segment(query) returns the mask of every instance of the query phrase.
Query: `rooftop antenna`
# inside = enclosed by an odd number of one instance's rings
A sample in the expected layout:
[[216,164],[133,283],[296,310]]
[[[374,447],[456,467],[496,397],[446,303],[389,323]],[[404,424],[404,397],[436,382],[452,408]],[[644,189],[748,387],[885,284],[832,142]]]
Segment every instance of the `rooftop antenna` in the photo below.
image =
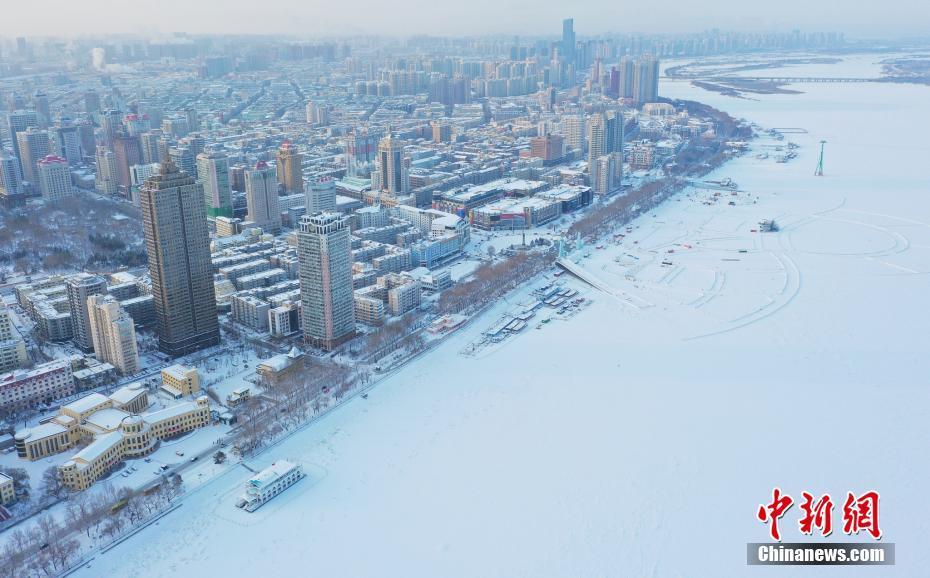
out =
[[828,141],[822,140],[820,141],[821,147],[819,161],[817,167],[815,171],[815,176],[823,176],[824,146]]

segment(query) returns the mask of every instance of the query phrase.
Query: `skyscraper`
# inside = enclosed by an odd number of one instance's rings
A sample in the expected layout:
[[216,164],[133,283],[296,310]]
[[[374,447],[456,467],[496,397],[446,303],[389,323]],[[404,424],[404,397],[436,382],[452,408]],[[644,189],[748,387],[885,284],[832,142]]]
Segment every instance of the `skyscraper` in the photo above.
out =
[[634,66],[633,81],[633,98],[637,104],[653,102],[657,101],[658,91],[659,61],[654,55],[646,55],[637,60]]
[[569,149],[577,149],[581,154],[585,149],[585,120],[582,114],[568,114],[561,117],[561,128],[564,139]]
[[352,264],[350,232],[346,217],[337,213],[326,212],[302,217],[297,235],[303,336],[305,344],[330,351],[352,338],[355,333],[354,300],[352,277]]
[[131,375],[139,371],[139,358],[133,321],[127,312],[123,310],[116,298],[108,295],[92,295],[87,301],[90,331],[92,338],[94,351],[97,359],[112,365],[123,375]]
[[96,157],[95,190],[102,194],[113,195],[117,194],[118,190],[117,162],[114,153],[108,149],[105,145],[98,145],[96,151]]
[[113,137],[112,143],[117,166],[117,174],[118,192],[128,199],[131,199],[131,179],[130,168],[131,166],[143,163],[141,143],[139,137],[121,133]]
[[25,195],[22,186],[22,177],[20,171],[20,166],[17,158],[1,148],[0,149],[0,200],[4,205],[11,206],[16,205],[25,200]]
[[588,157],[589,173],[593,181],[597,169],[596,166],[597,160],[603,156],[622,151],[623,131],[623,116],[621,110],[609,110],[605,113],[599,112],[592,115],[589,127],[589,153]]
[[336,199],[335,180],[330,177],[322,177],[311,181],[307,195],[306,207],[308,216],[319,212],[330,211],[336,211]]
[[278,182],[284,187],[286,193],[290,194],[303,193],[302,158],[298,152],[297,147],[288,141],[285,141],[278,150],[276,157]]
[[381,190],[396,195],[408,194],[410,188],[407,161],[404,155],[404,149],[406,142],[393,137],[389,135],[379,142],[378,151],[377,170]]
[[8,114],[7,118],[8,134],[13,143],[15,157],[20,161],[20,174],[24,175],[24,168],[22,164],[22,154],[19,147],[19,143],[17,133],[25,131],[28,127],[38,127],[37,114],[35,111],[17,110]]
[[224,154],[213,152],[204,152],[197,155],[197,172],[199,181],[203,184],[208,217],[214,218],[218,216],[232,217],[233,213],[231,193],[229,178],[229,166],[228,159]]
[[629,56],[624,56],[620,58],[619,67],[619,81],[618,98],[633,98],[634,70],[634,59]]
[[563,28],[561,45],[560,49],[560,53],[566,62],[572,64],[575,62],[575,46],[576,42],[572,18],[568,18],[563,20],[562,24]]
[[20,152],[20,158],[23,178],[30,183],[37,184],[37,162],[50,154],[50,141],[47,132],[33,127],[29,127],[25,130],[17,133],[18,149]]
[[48,201],[58,201],[73,194],[70,170],[66,159],[56,156],[48,156],[38,161],[36,174],[40,191],[44,199]]
[[278,199],[278,185],[276,175],[276,169],[267,165],[264,161],[259,161],[254,170],[248,171],[245,176],[246,188],[246,198],[248,217],[256,226],[273,233],[279,231],[281,227],[281,217]]
[[37,120],[40,127],[47,128],[51,123],[51,115],[49,102],[47,94],[43,90],[38,90],[33,97],[33,101],[37,116]]
[[90,320],[88,310],[88,298],[94,295],[103,295],[107,293],[107,283],[102,277],[85,273],[81,273],[69,277],[66,281],[66,287],[73,329],[73,340],[76,346],[87,353],[94,349],[90,327]]
[[184,355],[219,343],[219,331],[203,190],[203,186],[169,162],[161,164],[159,173],[150,177],[140,189],[140,196],[149,267],[156,314],[156,330],[159,340],[159,349],[172,356]]

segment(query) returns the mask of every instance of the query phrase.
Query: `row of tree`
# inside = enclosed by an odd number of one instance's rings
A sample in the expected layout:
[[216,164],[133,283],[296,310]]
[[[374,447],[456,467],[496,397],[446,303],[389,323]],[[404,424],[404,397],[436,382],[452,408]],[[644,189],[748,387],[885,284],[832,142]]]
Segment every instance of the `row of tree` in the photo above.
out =
[[0,578],[29,578],[55,575],[65,570],[79,558],[81,551],[80,534],[85,535],[89,543],[110,542],[169,506],[183,491],[182,479],[176,475],[171,477],[164,477],[158,485],[144,492],[136,492],[124,487],[118,491],[110,484],[106,484],[97,492],[80,492],[70,495],[66,508],[64,520],[59,522],[51,514],[42,514],[31,527],[14,529],[0,552]]
[[443,291],[438,302],[438,309],[441,314],[457,313],[466,314],[476,313],[489,304],[503,297],[509,292],[540,273],[552,265],[557,257],[556,252],[551,248],[517,251],[507,258],[483,264],[474,271],[469,279]]

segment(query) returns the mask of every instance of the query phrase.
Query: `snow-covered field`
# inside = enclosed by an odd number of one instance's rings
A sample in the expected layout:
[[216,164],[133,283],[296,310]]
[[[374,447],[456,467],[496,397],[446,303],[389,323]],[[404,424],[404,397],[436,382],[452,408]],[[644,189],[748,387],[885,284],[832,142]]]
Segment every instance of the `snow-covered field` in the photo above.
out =
[[[371,576],[784,576],[784,569],[745,566],[745,543],[767,540],[766,528],[754,516],[776,485],[790,494],[830,492],[840,503],[846,491],[881,491],[883,540],[897,543],[897,566],[882,575],[923,576],[928,566],[927,448],[930,437],[930,360],[926,327],[930,324],[930,225],[925,110],[930,88],[904,85],[840,84],[802,86],[805,93],[736,100],[673,82],[662,86],[664,95],[702,100],[768,127],[804,127],[810,132],[786,138],[802,145],[799,157],[785,165],[747,155],[719,170],[718,177],[732,177],[747,194],[706,204],[708,192],[694,191],[639,219],[620,246],[609,242],[580,264],[616,289],[615,295],[591,292],[595,303],[570,319],[525,332],[477,358],[459,352],[520,299],[517,295],[373,389],[265,454],[256,467],[284,457],[304,464],[310,476],[249,517],[232,506],[249,472],[242,468],[198,489],[178,511],[98,559],[75,576],[261,576],[275,574],[364,577]],[[791,576],[873,576],[875,568],[792,570]],[[819,140],[827,139],[826,177],[813,178]],[[781,522],[786,541],[798,541],[796,506]],[[783,227],[778,233],[751,233],[759,219],[775,217]],[[875,68],[862,64],[862,76],[874,76]]]

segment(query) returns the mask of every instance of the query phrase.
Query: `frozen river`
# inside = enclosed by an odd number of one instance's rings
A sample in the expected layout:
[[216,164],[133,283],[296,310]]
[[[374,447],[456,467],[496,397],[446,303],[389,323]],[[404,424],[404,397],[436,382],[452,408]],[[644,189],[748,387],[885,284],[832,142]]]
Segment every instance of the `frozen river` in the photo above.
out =
[[[637,303],[588,290],[596,302],[573,319],[550,323],[472,358],[459,352],[496,318],[491,314],[377,387],[367,400],[357,399],[264,456],[301,461],[311,476],[250,517],[231,506],[246,474],[227,476],[194,494],[179,510],[100,558],[76,576],[259,576],[280,575],[350,577],[784,576],[784,569],[745,566],[745,543],[766,541],[767,530],[754,513],[777,485],[790,495],[830,493],[838,503],[837,525],[845,492],[881,491],[883,540],[897,543],[897,566],[888,575],[915,576],[927,572],[930,507],[924,497],[930,429],[930,306],[930,201],[926,110],[930,87],[885,84],[802,85],[803,94],[733,99],[677,83],[662,83],[662,95],[700,100],[768,127],[802,127],[809,132],[786,137],[802,146],[798,158],[784,165],[755,157],[764,147],[722,168],[717,176],[734,178],[744,193],[719,201],[708,191],[694,191],[639,219],[621,246],[610,244],[580,264]],[[873,576],[876,569],[791,570],[791,576]],[[787,541],[800,541],[795,507],[781,522]],[[857,58],[843,66],[875,77],[875,58]],[[780,233],[751,233],[762,218],[775,218],[782,226]],[[813,177],[821,139],[827,140],[825,177]]]

